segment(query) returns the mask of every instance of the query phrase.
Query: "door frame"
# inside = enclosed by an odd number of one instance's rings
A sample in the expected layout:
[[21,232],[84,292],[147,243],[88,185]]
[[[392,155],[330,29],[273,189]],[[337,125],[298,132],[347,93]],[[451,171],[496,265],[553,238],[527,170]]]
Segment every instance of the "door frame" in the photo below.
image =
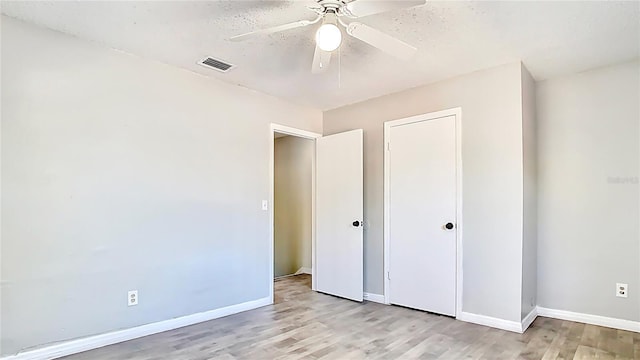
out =
[[462,121],[462,109],[458,107],[440,111],[427,113],[385,122],[384,127],[384,182],[383,180],[384,194],[383,204],[384,212],[383,218],[384,264],[384,300],[385,304],[390,304],[389,261],[390,238],[389,219],[390,214],[389,209],[390,201],[389,197],[390,177],[390,165],[389,150],[390,132],[392,127],[425,121],[433,120],[450,116],[455,116],[456,142],[456,287],[456,303],[455,308],[457,317],[462,311],[462,307],[463,275],[462,271],[463,245],[462,239],[463,231],[462,210],[463,206],[462,195]]
[[270,181],[268,206],[269,218],[270,239],[269,244],[270,267],[269,272],[269,289],[270,303],[274,304],[274,286],[273,282],[274,278],[275,252],[274,223],[274,203],[275,181],[274,176],[275,153],[274,149],[275,143],[275,133],[280,133],[312,140],[314,144],[314,149],[311,162],[312,171],[311,190],[312,195],[311,204],[311,225],[312,229],[311,238],[311,248],[312,254],[311,258],[312,266],[312,290],[316,290],[316,280],[314,275],[316,271],[315,250],[315,243],[316,223],[315,214],[316,192],[316,155],[315,148],[316,144],[315,139],[322,137],[322,134],[299,129],[274,123],[271,123],[269,133],[270,154],[269,169],[269,177]]

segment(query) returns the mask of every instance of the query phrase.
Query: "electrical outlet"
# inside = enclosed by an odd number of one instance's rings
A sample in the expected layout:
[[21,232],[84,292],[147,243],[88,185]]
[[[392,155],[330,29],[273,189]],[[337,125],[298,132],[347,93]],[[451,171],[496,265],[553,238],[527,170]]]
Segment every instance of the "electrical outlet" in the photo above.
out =
[[628,296],[628,284],[618,283],[616,283],[616,296],[618,297],[627,298]]
[[128,306],[134,306],[138,304],[138,292],[137,290],[133,290],[128,292]]

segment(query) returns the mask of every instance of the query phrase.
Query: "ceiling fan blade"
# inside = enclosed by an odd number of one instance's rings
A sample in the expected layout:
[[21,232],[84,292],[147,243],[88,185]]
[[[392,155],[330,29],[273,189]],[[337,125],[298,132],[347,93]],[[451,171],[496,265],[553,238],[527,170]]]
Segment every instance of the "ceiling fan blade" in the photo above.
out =
[[310,25],[317,23],[322,17],[318,17],[317,19],[313,20],[302,20],[286,24],[264,29],[230,37],[229,40],[234,41],[241,41],[253,36],[258,35],[265,34],[269,34],[279,32]]
[[313,59],[312,68],[311,70],[313,74],[318,74],[326,71],[329,67],[332,53],[325,51],[321,50],[318,46],[316,46]]
[[377,48],[389,54],[401,59],[406,60],[410,59],[418,49],[402,41],[373,28],[358,22],[351,22],[347,28],[347,33],[352,36]]
[[355,0],[355,1],[347,3],[344,9],[348,16],[355,17],[362,17],[398,9],[420,6],[426,4],[426,0],[405,0],[391,1],[369,0]]

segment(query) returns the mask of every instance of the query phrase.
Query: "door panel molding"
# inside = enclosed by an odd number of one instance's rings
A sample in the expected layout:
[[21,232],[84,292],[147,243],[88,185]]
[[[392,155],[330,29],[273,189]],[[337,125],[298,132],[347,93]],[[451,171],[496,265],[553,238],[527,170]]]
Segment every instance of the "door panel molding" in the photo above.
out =
[[390,144],[391,129],[396,126],[400,126],[425,121],[433,120],[453,116],[455,117],[456,157],[456,230],[456,303],[455,308],[457,317],[462,313],[463,277],[462,269],[463,249],[463,220],[462,211],[463,207],[462,190],[462,121],[462,109],[460,107],[440,111],[428,113],[385,122],[384,125],[384,180],[383,184],[384,190],[383,206],[384,212],[383,218],[384,260],[384,300],[386,304],[390,304],[390,285],[389,250],[390,230],[389,226],[390,218]]

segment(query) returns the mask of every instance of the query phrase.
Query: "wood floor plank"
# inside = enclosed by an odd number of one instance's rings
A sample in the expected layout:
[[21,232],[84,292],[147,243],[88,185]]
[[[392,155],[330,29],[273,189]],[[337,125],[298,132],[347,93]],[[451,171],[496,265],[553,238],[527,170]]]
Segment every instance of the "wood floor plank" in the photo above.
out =
[[640,359],[640,334],[636,333],[541,317],[537,318],[525,334],[518,334],[462,322],[451,318],[405,308],[368,302],[359,303],[311,291],[309,275],[299,275],[275,280],[275,304],[258,309],[66,357],[65,360],[199,360],[276,359],[289,360],[300,359],[347,360],[366,359],[435,359],[444,360],[467,359],[517,359],[521,360],[598,359]]

